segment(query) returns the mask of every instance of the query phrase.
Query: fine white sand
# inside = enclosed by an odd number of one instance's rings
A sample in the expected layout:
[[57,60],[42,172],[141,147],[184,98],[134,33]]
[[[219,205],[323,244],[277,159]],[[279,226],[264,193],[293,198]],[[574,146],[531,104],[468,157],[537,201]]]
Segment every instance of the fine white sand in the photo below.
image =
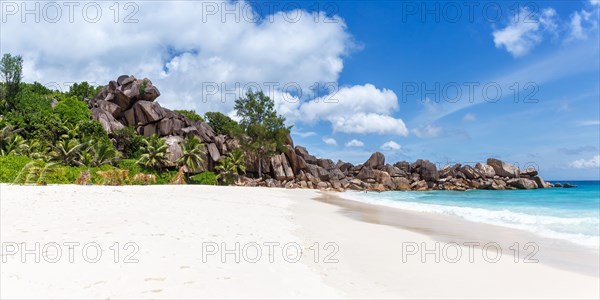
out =
[[[2,244],[2,263],[0,267],[0,297],[5,298],[345,298],[371,297],[386,298],[529,297],[558,298],[599,297],[599,276],[568,271],[540,263],[514,263],[512,256],[504,256],[496,264],[482,260],[481,249],[476,249],[473,264],[465,257],[456,263],[435,262],[432,255],[423,263],[417,254],[402,262],[402,242],[424,243],[433,249],[436,241],[428,236],[405,229],[360,221],[340,212],[341,207],[313,200],[322,196],[318,191],[235,187],[186,186],[130,186],[122,187],[65,185],[44,187],[0,185],[0,240]],[[230,251],[239,245],[240,262],[236,262],[234,251],[222,258],[220,253],[204,256],[211,246],[223,247],[223,242]],[[102,256],[94,264],[95,252],[96,246],[102,247]],[[304,252],[296,263],[295,245],[299,245]],[[71,241],[77,243],[70,258],[68,245]],[[32,253],[22,256],[24,246]],[[14,255],[14,244],[22,248]],[[138,251],[124,263],[137,246]],[[288,246],[286,255],[281,251],[284,245]],[[88,255],[84,257],[82,250],[85,245]],[[57,248],[63,252],[57,260]],[[40,261],[36,263],[36,253],[40,254]],[[463,257],[469,250],[463,246]]]

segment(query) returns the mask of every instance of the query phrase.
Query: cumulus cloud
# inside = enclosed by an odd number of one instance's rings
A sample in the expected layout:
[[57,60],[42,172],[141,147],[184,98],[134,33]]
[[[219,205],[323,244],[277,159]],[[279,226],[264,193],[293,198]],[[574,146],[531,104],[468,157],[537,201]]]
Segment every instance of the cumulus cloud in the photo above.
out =
[[590,1],[591,6],[590,10],[583,9],[575,12],[571,14],[569,24],[568,23],[569,34],[566,41],[575,40],[586,40],[591,32],[598,29],[598,11],[600,8],[600,1]]
[[600,155],[595,155],[592,159],[586,160],[587,159],[582,159],[576,160],[569,164],[570,167],[579,169],[586,168],[600,168]]
[[397,151],[401,149],[401,145],[395,142],[390,140],[391,141],[386,142],[380,147],[382,150],[391,151]]
[[362,141],[355,139],[353,139],[345,144],[347,145],[345,146],[350,147],[360,147],[364,146],[364,143]]
[[305,132],[297,131],[292,131],[290,134],[299,136],[303,138],[307,138],[308,137],[317,135],[317,133],[312,131]]
[[[76,6],[73,23],[69,19],[67,6],[63,7],[63,16],[56,23],[36,22],[33,18],[22,24],[19,14],[8,17],[0,29],[2,51],[24,56],[24,81],[69,83],[83,80],[102,85],[122,74],[129,74],[150,78],[163,94],[158,100],[164,107],[192,109],[199,113],[218,111],[231,115],[235,100],[243,95],[247,89],[261,89],[274,99],[276,111],[286,117],[289,126],[297,121],[312,124],[321,121],[330,122],[334,131],[353,133],[369,133],[407,135],[408,131],[403,121],[391,115],[398,110],[397,96],[390,90],[377,88],[370,84],[344,87],[326,96],[317,97],[311,92],[316,83],[322,86],[336,85],[343,68],[343,58],[356,47],[343,19],[337,16],[329,16],[324,12],[311,12],[300,10],[261,13],[246,1],[148,1],[134,3],[138,8],[133,17],[138,23],[124,23],[123,19],[133,11],[134,6],[125,11],[123,4],[120,19],[115,22],[113,3],[97,2],[103,13],[98,22],[88,22],[81,18],[81,6]],[[216,6],[217,13],[207,13],[207,5]],[[25,3],[32,7],[37,3]]]
[[515,57],[520,57],[525,55],[543,40],[543,31],[554,33],[557,27],[556,12],[554,9],[550,8],[543,9],[539,15],[530,11],[527,7],[523,7],[505,28],[499,29],[493,31],[494,43],[497,48],[503,47]]
[[441,134],[442,130],[442,128],[431,124],[428,124],[417,128],[414,128],[412,131],[417,137],[422,138],[433,138],[437,137]]
[[307,122],[313,122],[317,120],[325,120],[330,122],[334,131],[338,132],[367,134],[368,133],[401,135],[405,136],[409,133],[402,119],[393,117],[391,113],[399,109],[398,99],[396,95],[393,91],[385,89],[379,89],[371,84],[366,84],[349,87],[343,87],[327,96],[321,97],[303,104],[300,109],[303,119]]
[[328,145],[335,146],[337,145],[337,141],[333,138],[329,138],[323,137],[322,139],[324,143]]
[[467,113],[463,118],[463,120],[468,122],[475,121],[476,119],[476,115],[472,113]]
[[[26,64],[24,81],[59,82],[87,81],[104,84],[122,74],[131,74],[148,77],[160,88],[162,95],[159,99],[166,106],[191,108],[199,112],[232,110],[234,99],[255,82],[264,89],[271,87],[279,93],[275,98],[281,98],[286,94],[297,94],[295,87],[299,87],[301,96],[316,82],[336,82],[343,67],[343,57],[352,47],[351,37],[343,20],[336,16],[328,17],[322,12],[310,12],[302,10],[275,13],[261,17],[246,1],[211,2],[219,12],[212,14],[205,13],[207,6],[204,1],[150,1],[134,3],[139,8],[134,16],[138,23],[124,23],[123,18],[134,10],[124,11],[123,4],[119,22],[115,22],[111,3],[98,2],[103,14],[97,23],[87,22],[81,16],[82,5],[76,7],[72,24],[67,14],[69,7],[63,6],[63,16],[55,23],[35,22],[32,15],[23,25],[19,14],[7,17],[7,22],[2,24],[2,51],[23,55]],[[225,15],[224,10],[237,12]],[[30,9],[37,3],[27,3]],[[284,89],[285,84],[291,84],[289,89]],[[211,95],[215,86],[217,94]]]

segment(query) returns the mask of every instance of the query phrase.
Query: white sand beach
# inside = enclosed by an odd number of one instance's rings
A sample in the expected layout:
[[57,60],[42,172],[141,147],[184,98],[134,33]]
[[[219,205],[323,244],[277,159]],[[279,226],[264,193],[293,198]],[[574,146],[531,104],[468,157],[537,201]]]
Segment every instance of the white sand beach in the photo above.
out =
[[[417,231],[353,217],[352,209],[313,200],[324,195],[314,190],[237,187],[189,186],[19,186],[2,184],[0,188],[0,239],[2,243],[2,262],[0,266],[0,297],[5,298],[397,298],[599,298],[599,275],[560,268],[552,264],[514,262],[514,257],[505,254],[496,264],[483,260],[480,247],[475,249],[472,263],[468,258],[469,248],[461,246],[463,257],[455,263],[442,259],[438,264],[430,254],[423,263],[419,254],[408,256],[403,263],[403,248],[407,242],[434,248],[436,241],[432,235],[427,235],[427,221]],[[431,231],[445,224],[443,218],[431,218]],[[599,263],[597,257],[588,263],[595,269]],[[302,248],[302,255],[297,257],[296,244]],[[103,250],[100,258],[95,252],[97,246]],[[544,257],[544,247],[539,247],[540,259]],[[229,250],[223,259],[222,245]],[[368,205],[356,209],[371,210]],[[494,231],[487,236],[493,241]],[[236,253],[241,255],[236,263]]]

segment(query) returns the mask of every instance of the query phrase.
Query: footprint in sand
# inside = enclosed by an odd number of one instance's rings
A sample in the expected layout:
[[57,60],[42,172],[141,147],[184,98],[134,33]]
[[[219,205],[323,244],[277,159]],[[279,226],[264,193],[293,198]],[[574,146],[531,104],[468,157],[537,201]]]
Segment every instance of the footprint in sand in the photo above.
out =
[[165,281],[166,278],[146,278],[143,280],[147,282],[150,281]]
[[188,269],[191,267],[187,266],[180,266],[180,269]]
[[158,293],[162,291],[162,289],[156,289],[154,290],[144,291],[141,293]]
[[188,281],[183,283],[184,285],[191,284],[195,283],[195,281]]

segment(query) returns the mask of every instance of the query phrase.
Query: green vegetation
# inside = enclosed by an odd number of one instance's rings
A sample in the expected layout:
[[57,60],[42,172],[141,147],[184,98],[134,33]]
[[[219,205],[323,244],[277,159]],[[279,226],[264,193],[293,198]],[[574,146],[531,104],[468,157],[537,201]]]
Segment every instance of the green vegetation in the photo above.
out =
[[[0,182],[27,184],[123,184],[160,184],[183,183],[216,185],[220,184],[234,184],[246,170],[246,158],[269,157],[284,150],[284,144],[290,129],[284,125],[285,119],[275,113],[273,100],[259,92],[250,92],[236,101],[235,107],[240,123],[219,112],[207,112],[203,118],[192,110],[175,110],[180,114],[193,121],[207,121],[217,135],[227,135],[228,147],[239,144],[242,148],[232,149],[217,162],[205,163],[207,149],[198,136],[189,135],[181,143],[181,156],[174,162],[169,161],[169,147],[164,138],[157,135],[146,138],[138,134],[134,127],[123,128],[108,134],[99,122],[92,119],[88,101],[101,91],[102,87],[92,85],[87,82],[74,83],[67,92],[54,90],[37,82],[22,83],[23,59],[6,53],[0,60],[0,74],[2,78],[0,85]],[[146,78],[140,86],[140,93],[144,92],[149,82]],[[230,137],[237,140],[229,145]],[[258,164],[259,176],[263,175]]]
[[[285,118],[278,115],[274,108],[274,101],[267,96],[262,92],[255,92],[249,91],[244,98],[240,98],[235,101],[235,108],[237,116],[241,118],[240,124],[242,131],[239,136],[242,146],[247,153],[251,153],[256,157],[271,157],[276,154],[285,151],[284,144],[291,128],[285,126]],[[255,159],[258,166],[258,175],[262,178],[262,166],[259,159]]]
[[185,167],[188,173],[196,173],[202,169],[202,164],[205,162],[201,155],[205,155],[204,146],[198,137],[194,136],[188,136],[181,145],[182,149],[182,155],[177,161],[178,167]]
[[217,175],[214,174],[216,173],[210,172],[203,172],[196,175],[190,177],[190,182],[194,184],[209,185],[217,185],[218,183]]
[[204,119],[193,110],[173,110],[176,112],[193,121],[200,121],[204,122]]
[[16,97],[20,89],[20,84],[22,77],[22,65],[23,61],[21,56],[13,56],[10,54],[4,54],[0,62],[0,73],[2,76],[4,83],[2,94],[0,101],[0,105],[4,106],[8,109],[11,109],[15,107]]
[[112,137],[117,150],[121,152],[124,158],[132,158],[139,159],[142,153],[142,148],[145,144],[143,136],[137,134],[133,128],[134,127],[126,127],[121,129],[117,130],[112,133]]
[[220,160],[220,164],[214,168],[220,171],[219,178],[226,184],[232,184],[239,180],[239,173],[246,173],[245,161],[246,159],[245,154],[242,150],[238,148],[230,153],[225,157]]
[[238,136],[241,131],[241,129],[238,123],[227,116],[219,112],[205,112],[205,118],[210,126],[212,127],[216,134],[228,135],[233,136]]
[[158,170],[162,170],[166,166],[168,161],[167,154],[168,146],[165,141],[165,139],[161,138],[157,135],[152,135],[149,139],[145,139],[142,148],[143,153],[137,163],[146,167]]
[[58,102],[58,104],[54,107],[53,111],[61,120],[65,122],[68,127],[73,127],[81,122],[87,121],[91,119],[91,114],[85,102],[78,100],[74,97],[68,97]]
[[71,86],[69,90],[68,95],[73,97],[78,100],[83,101],[85,101],[92,98],[101,91],[101,86],[95,87],[91,85],[87,82],[82,82],[80,83],[75,83]]

